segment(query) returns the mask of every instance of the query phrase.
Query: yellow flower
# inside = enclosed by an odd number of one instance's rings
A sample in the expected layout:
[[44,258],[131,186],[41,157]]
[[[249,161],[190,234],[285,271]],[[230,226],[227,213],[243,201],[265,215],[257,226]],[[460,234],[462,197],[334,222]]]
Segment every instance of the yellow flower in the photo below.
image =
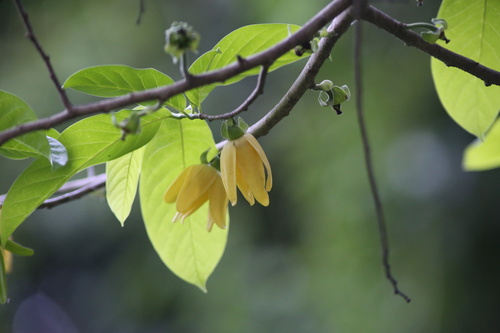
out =
[[272,176],[269,162],[263,150],[257,140],[250,133],[246,133],[233,140],[228,140],[224,146],[221,153],[221,171],[223,184],[229,199],[234,207],[237,201],[236,185],[247,201],[253,206],[256,200],[264,206],[268,206],[269,202],[268,192],[272,189]]
[[220,173],[213,167],[208,164],[198,164],[187,167],[174,181],[165,192],[164,197],[164,201],[168,203],[172,203],[176,202],[176,208],[177,212],[172,222],[174,222],[180,219],[182,221],[193,213],[199,208],[208,200],[209,202],[209,210],[207,228],[209,232],[215,222],[220,228],[225,228],[228,198],[223,186]]

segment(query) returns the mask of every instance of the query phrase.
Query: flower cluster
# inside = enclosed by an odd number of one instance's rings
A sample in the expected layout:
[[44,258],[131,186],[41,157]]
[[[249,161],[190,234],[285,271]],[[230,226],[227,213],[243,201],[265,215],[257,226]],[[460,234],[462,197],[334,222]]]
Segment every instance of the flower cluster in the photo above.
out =
[[251,206],[257,201],[264,206],[269,206],[269,198],[268,193],[272,187],[272,176],[270,164],[262,148],[254,136],[246,132],[248,127],[240,118],[237,124],[231,119],[223,123],[222,134],[227,140],[220,154],[220,161],[218,156],[208,163],[206,159],[206,152],[202,156],[202,163],[187,167],[182,172],[167,189],[164,196],[164,201],[168,203],[176,203],[177,212],[172,221],[182,221],[193,213],[205,203],[209,201],[209,214],[207,228],[210,232],[214,223],[221,228],[225,228],[228,200],[234,206],[237,202],[237,187]]

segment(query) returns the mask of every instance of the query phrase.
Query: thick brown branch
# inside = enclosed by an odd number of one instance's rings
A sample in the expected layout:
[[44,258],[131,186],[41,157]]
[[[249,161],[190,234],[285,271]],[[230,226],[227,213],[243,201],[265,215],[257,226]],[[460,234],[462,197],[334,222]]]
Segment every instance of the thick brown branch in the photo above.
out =
[[15,0],[16,5],[27,32],[27,36],[31,41],[34,45],[38,52],[42,58],[48,70],[51,79],[55,87],[59,94],[64,106],[68,110],[72,110],[72,105],[66,93],[62,87],[53,67],[51,63],[50,58],[47,54],[43,49],[35,34],[34,30],[30,22],[28,14],[25,10],[21,1],[22,0]]
[[236,62],[224,68],[185,79],[171,85],[129,94],[124,96],[78,106],[73,106],[70,113],[67,109],[50,117],[22,124],[13,128],[0,132],[0,145],[12,138],[32,131],[49,128],[73,118],[106,112],[129,105],[150,100],[160,100],[165,101],[170,98],[191,89],[217,82],[222,82],[252,68],[273,62],[278,58],[296,46],[311,40],[319,30],[349,6],[351,0],[334,0],[317,14],[295,33],[271,48],[258,54],[246,58],[244,62]]
[[363,19],[373,24],[398,38],[403,41],[406,45],[415,47],[443,62],[448,66],[455,67],[460,69],[484,81],[486,86],[493,85],[500,85],[500,72],[482,65],[475,61],[461,55],[453,52],[437,44],[432,44],[428,43],[418,34],[410,30],[406,29],[406,25],[398,21],[377,9],[371,6],[367,6],[363,13]]

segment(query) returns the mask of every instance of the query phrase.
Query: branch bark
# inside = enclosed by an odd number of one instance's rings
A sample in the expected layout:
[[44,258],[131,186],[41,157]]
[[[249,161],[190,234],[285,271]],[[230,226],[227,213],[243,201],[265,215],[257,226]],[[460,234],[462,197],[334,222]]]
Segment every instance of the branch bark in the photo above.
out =
[[500,72],[485,66],[471,59],[451,51],[437,44],[431,44],[426,42],[419,34],[407,29],[405,24],[398,21],[372,6],[368,6],[363,10],[362,18],[401,40],[408,46],[414,47],[435,58],[440,60],[449,66],[458,68],[484,81],[486,86],[495,85],[500,86]]

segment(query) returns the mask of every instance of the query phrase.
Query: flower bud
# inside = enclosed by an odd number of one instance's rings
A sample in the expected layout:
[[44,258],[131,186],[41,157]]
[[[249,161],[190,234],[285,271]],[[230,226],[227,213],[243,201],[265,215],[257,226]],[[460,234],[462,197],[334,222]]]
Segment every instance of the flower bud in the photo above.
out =
[[182,55],[185,51],[189,51],[196,52],[200,39],[200,35],[190,26],[184,22],[173,22],[170,28],[166,30],[166,43],[164,48],[165,52],[171,54],[175,64]]

